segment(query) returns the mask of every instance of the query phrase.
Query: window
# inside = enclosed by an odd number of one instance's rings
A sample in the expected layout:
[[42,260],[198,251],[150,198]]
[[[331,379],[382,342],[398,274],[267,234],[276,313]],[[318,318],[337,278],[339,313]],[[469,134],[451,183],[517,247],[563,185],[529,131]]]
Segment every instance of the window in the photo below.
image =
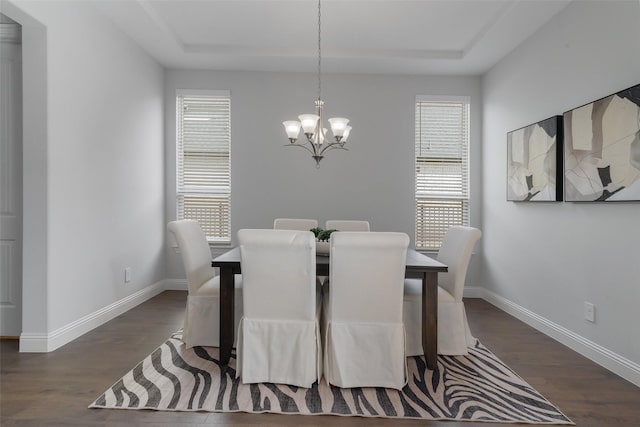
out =
[[176,101],[177,154],[176,158],[177,182],[177,219],[193,219],[199,222],[210,243],[231,243],[230,210],[231,183],[230,178],[230,95],[228,91],[178,91]]
[[469,135],[469,97],[463,97],[417,97],[415,107],[415,168],[416,228],[415,243],[416,249],[435,250],[440,248],[445,233],[451,225],[469,225],[469,174],[468,157]]

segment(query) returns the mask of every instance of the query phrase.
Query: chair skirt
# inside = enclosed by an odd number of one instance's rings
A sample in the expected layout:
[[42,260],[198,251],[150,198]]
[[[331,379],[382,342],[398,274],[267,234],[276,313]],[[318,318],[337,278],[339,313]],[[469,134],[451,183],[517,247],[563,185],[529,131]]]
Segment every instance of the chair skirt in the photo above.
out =
[[240,324],[238,335],[238,350],[237,377],[242,379],[242,383],[271,383],[286,384],[308,388],[322,377],[322,356],[320,340],[320,329],[318,321],[285,320],[267,320],[242,318]]
[[[378,323],[328,322],[325,327],[325,377],[328,383],[342,388],[361,387],[383,387],[401,390],[406,383],[406,360],[404,351],[398,349],[403,349],[405,331],[402,323]],[[376,366],[375,370],[370,368]]]
[[[188,295],[185,320],[182,339],[185,343],[186,347],[203,346],[219,347],[220,302],[219,297],[219,275],[212,280],[216,281],[218,292],[208,292],[202,295]],[[241,283],[242,275],[235,275],[235,281],[236,287],[235,291],[234,312],[234,344],[236,341],[235,331],[236,331],[243,312],[243,304]]]
[[[439,299],[438,306],[438,354],[445,355],[468,355],[468,347],[474,346],[476,342],[470,331],[463,302],[443,301]],[[422,295],[405,295],[403,306],[403,319],[406,330],[406,346],[407,356],[424,355],[422,344]]]

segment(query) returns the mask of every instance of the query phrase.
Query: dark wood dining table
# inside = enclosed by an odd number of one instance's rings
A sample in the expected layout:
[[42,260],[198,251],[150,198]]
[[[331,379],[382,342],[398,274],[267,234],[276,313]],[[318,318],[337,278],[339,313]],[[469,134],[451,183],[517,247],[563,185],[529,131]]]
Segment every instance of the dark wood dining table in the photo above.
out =
[[[427,367],[432,370],[437,367],[437,339],[438,281],[437,276],[439,272],[448,272],[448,266],[412,249],[407,249],[405,278],[422,278],[422,344]],[[225,365],[229,362],[232,350],[234,338],[233,322],[234,316],[234,274],[241,274],[241,264],[240,249],[236,247],[212,260],[212,266],[220,268],[220,320],[219,324],[220,332],[220,362]],[[329,276],[330,256],[316,255],[316,275],[321,276]]]

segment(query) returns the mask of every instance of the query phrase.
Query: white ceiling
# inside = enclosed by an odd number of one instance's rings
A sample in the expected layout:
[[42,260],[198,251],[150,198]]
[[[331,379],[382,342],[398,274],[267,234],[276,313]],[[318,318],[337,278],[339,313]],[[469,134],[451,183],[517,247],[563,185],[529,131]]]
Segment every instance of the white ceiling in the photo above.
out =
[[[565,7],[572,0],[323,0],[321,5],[322,53],[322,72],[410,74],[441,74],[478,75],[485,72]],[[226,70],[289,71],[315,71],[317,67],[317,0],[96,0],[94,5],[166,68]]]

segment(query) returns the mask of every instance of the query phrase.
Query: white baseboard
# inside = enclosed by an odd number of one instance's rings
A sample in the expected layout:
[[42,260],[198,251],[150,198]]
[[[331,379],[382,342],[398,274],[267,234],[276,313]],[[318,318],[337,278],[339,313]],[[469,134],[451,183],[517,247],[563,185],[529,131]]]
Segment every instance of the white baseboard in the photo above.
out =
[[146,287],[139,291],[64,326],[52,332],[44,334],[38,333],[22,333],[20,337],[20,352],[51,352],[112,319],[155,296],[165,290],[165,281],[163,280]]
[[545,334],[614,373],[639,387],[640,387],[640,365],[601,346],[513,302],[493,292],[482,288],[478,288],[483,299],[541,332]]
[[[640,387],[640,365],[613,352],[551,321],[499,295],[481,287],[465,287],[464,298],[481,298],[575,351],[632,383]],[[155,283],[131,295],[113,303],[99,310],[47,334],[33,333],[22,333],[20,337],[20,352],[50,352],[70,342],[80,336],[116,317],[166,290],[187,290],[186,280],[174,279],[166,279]]]
[[188,285],[186,279],[165,279],[164,281],[165,285],[164,290],[173,290],[188,291]]
[[463,294],[463,298],[483,298],[483,295],[484,289],[480,287],[472,286],[465,286],[464,289]]

